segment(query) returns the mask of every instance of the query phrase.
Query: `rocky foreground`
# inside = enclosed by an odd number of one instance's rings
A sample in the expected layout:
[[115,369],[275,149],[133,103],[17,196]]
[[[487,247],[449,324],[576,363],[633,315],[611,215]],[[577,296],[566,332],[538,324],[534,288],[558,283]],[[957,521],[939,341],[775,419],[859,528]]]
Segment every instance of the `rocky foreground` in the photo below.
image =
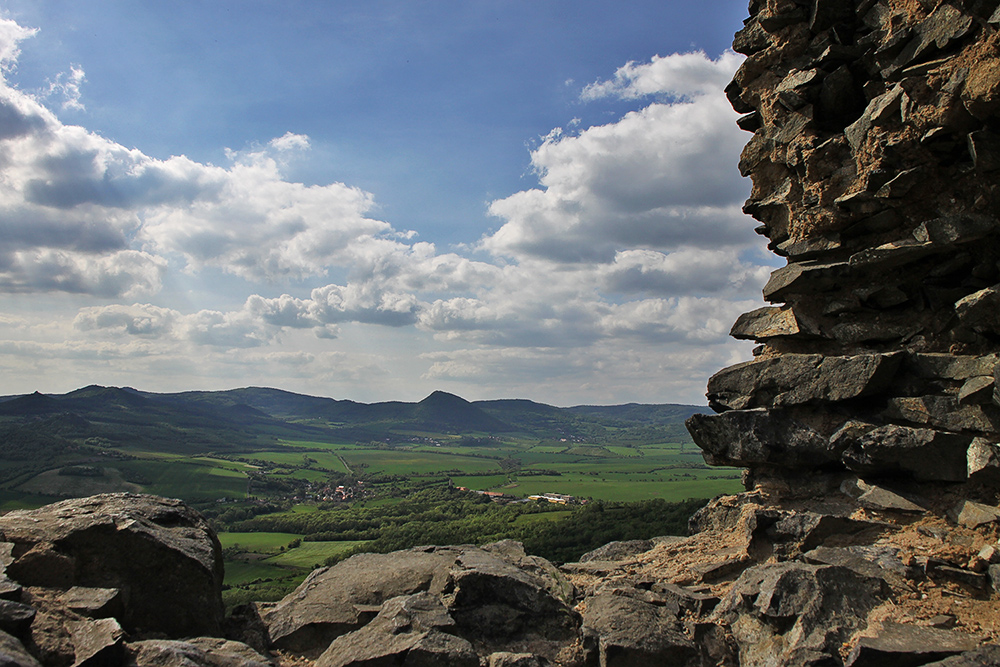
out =
[[221,601],[222,563],[218,538],[200,515],[179,501],[144,495],[110,494],[65,501],[36,510],[12,512],[0,518],[0,566],[0,665],[210,667],[269,665],[361,666],[370,665],[544,666],[739,665],[1000,665],[1000,620],[996,592],[1000,587],[1000,510],[957,497],[953,510],[928,504],[915,492],[872,485],[855,478],[845,481],[842,494],[784,497],[761,491],[717,499],[693,518],[694,535],[608,545],[562,568],[525,553],[516,541],[477,546],[429,546],[387,554],[364,554],[316,571],[284,601],[240,606],[225,618]]

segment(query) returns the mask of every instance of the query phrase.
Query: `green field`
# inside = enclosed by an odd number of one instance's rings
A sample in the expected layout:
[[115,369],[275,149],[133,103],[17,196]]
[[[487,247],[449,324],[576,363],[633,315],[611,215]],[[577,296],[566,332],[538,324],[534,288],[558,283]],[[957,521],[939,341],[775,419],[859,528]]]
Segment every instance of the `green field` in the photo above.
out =
[[266,563],[289,567],[296,567],[310,569],[322,564],[329,557],[340,555],[352,548],[365,543],[361,541],[337,541],[333,542],[304,542],[298,547],[267,559]]
[[285,547],[294,540],[303,536],[287,533],[247,532],[221,532],[218,536],[223,548],[238,547],[250,552],[261,553],[277,553],[280,547]]

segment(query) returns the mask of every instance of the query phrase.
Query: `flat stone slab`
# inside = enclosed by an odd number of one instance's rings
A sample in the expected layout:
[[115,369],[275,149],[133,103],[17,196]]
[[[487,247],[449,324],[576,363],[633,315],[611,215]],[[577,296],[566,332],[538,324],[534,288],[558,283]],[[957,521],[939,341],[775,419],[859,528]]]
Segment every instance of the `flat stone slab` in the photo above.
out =
[[952,630],[892,623],[887,623],[875,637],[862,637],[852,651],[846,663],[847,667],[903,667],[923,665],[930,661],[939,660],[974,649],[978,646],[979,642],[972,636]]

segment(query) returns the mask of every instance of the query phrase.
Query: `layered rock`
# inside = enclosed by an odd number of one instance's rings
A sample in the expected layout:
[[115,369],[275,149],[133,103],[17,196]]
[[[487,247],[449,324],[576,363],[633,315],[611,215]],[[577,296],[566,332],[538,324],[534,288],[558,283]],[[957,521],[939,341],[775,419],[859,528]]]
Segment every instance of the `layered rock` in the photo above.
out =
[[[770,305],[739,317],[731,332],[735,338],[757,341],[753,360],[720,371],[708,381],[708,402],[717,414],[693,416],[687,425],[709,464],[743,466],[748,494],[715,501],[692,521],[704,534],[728,530],[746,535],[741,575],[729,585],[713,620],[732,633],[739,665],[925,664],[997,639],[997,597],[1000,569],[987,564],[997,557],[1000,445],[1000,168],[1000,10],[994,0],[750,0],[749,16],[733,47],[747,56],[726,92],[751,137],[740,158],[740,169],[754,184],[743,210],[761,223],[757,230],[787,265],[773,272],[762,293]],[[919,600],[932,607],[942,595],[964,595],[984,620],[949,614],[942,629],[920,614]]]
[[1000,19],[994,1],[860,0],[853,2],[755,0],[733,46],[747,57],[727,91],[744,129],[754,131],[739,164],[754,185],[744,210],[762,223],[758,230],[788,265],[773,272],[763,292],[772,305],[741,316],[732,329],[734,337],[759,341],[755,361],[722,370],[709,381],[709,403],[720,415],[693,417],[689,428],[711,463],[747,466],[755,479],[790,478],[803,472],[843,472],[935,482],[963,482],[995,464],[969,465],[970,447],[991,451],[1000,440],[1000,395],[995,399],[1000,333],[1000,233]]

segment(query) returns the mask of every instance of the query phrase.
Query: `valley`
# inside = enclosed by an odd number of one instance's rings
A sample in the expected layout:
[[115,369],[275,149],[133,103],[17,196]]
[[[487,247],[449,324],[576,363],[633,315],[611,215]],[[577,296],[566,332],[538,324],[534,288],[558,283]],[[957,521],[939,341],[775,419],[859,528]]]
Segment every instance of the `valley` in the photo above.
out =
[[182,499],[201,510],[219,531],[227,565],[227,603],[279,598],[314,568],[360,551],[386,551],[431,543],[476,543],[511,538],[522,541],[530,551],[557,561],[571,559],[608,541],[684,532],[688,516],[710,497],[740,490],[739,469],[708,468],[682,425],[685,418],[706,408],[678,405],[583,406],[560,408],[523,400],[470,401],[439,391],[420,402],[366,404],[300,395],[266,388],[159,394],[124,388],[91,386],[61,395],[35,395],[0,397],[0,510],[39,506],[59,499],[111,492],[146,493]]

